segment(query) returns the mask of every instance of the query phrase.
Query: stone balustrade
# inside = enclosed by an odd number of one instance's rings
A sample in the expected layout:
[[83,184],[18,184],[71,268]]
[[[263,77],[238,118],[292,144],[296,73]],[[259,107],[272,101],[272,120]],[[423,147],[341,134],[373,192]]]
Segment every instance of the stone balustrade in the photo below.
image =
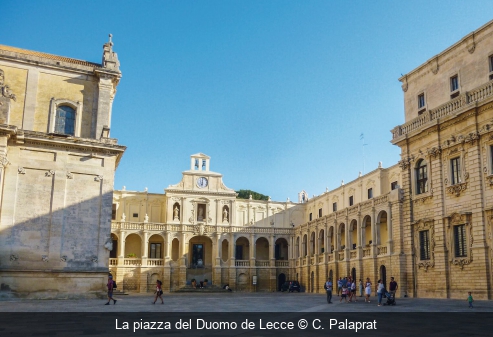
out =
[[480,102],[490,98],[493,96],[493,81],[490,81],[468,92],[466,92],[451,100],[435,108],[430,110],[415,118],[401,125],[396,127],[391,131],[393,140],[420,128],[433,121],[454,114],[470,104],[471,108],[476,102]]
[[164,264],[164,260],[162,259],[147,259],[147,266],[163,266]]
[[142,259],[140,258],[125,258],[124,261],[124,265],[127,266],[141,266],[142,262]]
[[238,267],[249,267],[250,265],[250,260],[235,260],[235,266]]
[[276,260],[275,262],[275,266],[278,267],[289,267],[289,261],[283,260]]
[[364,248],[363,251],[363,257],[370,257],[371,255],[371,248]]
[[116,258],[110,258],[109,260],[109,264],[110,266],[114,266],[118,265],[118,259]]
[[378,255],[386,255],[387,253],[387,246],[378,246]]
[[270,265],[270,261],[268,260],[256,260],[255,263],[257,267],[269,267]]

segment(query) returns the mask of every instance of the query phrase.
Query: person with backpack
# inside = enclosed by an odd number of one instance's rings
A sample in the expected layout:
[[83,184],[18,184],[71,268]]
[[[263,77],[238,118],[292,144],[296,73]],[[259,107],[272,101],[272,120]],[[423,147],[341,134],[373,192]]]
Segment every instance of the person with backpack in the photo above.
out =
[[156,283],[155,299],[154,299],[153,303],[154,305],[158,298],[162,299],[161,300],[161,304],[165,304],[164,303],[162,296],[163,293],[162,288],[162,282],[159,280],[157,280]]
[[108,295],[108,302],[104,305],[108,305],[110,304],[110,300],[113,300],[113,303],[116,304],[117,300],[112,297],[113,295],[113,289],[116,288],[116,283],[113,279],[112,275],[109,275],[108,278],[107,286],[108,290],[107,297]]
[[332,302],[331,303],[332,296],[332,292],[333,286],[332,281],[331,279],[327,279],[327,281],[324,285],[324,289],[326,290],[327,294],[327,301],[330,305]]

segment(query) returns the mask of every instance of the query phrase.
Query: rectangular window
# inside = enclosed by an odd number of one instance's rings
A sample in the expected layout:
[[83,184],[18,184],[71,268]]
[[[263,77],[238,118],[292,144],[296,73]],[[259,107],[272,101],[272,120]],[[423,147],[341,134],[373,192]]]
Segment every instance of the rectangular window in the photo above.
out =
[[138,218],[138,213],[133,213],[133,215],[131,215],[135,218]]
[[349,206],[352,206],[354,202],[353,196],[350,196],[349,199]]
[[395,181],[391,183],[391,190],[395,190],[397,188],[398,184],[398,183],[399,182]]
[[460,174],[460,157],[455,158],[451,159],[451,177],[452,185],[454,185],[460,183],[461,183]]
[[465,225],[456,225],[458,226],[454,226],[454,239],[455,257],[465,257],[467,256],[466,245],[466,240]]
[[322,208],[320,208],[319,211],[319,215],[317,216],[322,217]]
[[420,256],[420,260],[429,260],[430,258],[430,250],[429,252],[430,247],[429,236],[429,230],[419,231],[419,238]]
[[450,78],[450,89],[452,94],[451,95],[451,99],[456,97],[459,96],[459,82],[458,75],[456,75]]
[[312,221],[312,213],[310,213],[309,216],[309,221]]
[[368,199],[374,198],[373,197],[373,193],[372,188],[369,188],[368,191]]
[[493,55],[489,56],[489,79],[492,80],[493,80]]
[[425,98],[424,94],[420,94],[419,96],[418,94],[418,108],[423,108],[425,105]]
[[160,259],[161,257],[161,243],[151,243],[150,246],[150,252],[149,257],[152,258]]
[[117,209],[116,208],[116,204],[113,204],[112,207],[112,220],[116,220],[116,213]]
[[333,205],[333,212],[336,212],[337,210],[337,202],[334,202]]

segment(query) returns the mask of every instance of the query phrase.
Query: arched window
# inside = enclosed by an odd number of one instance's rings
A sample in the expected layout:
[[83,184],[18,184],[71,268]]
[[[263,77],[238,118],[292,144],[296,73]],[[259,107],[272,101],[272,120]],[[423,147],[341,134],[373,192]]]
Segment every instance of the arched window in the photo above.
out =
[[66,105],[62,105],[57,107],[56,111],[55,124],[55,133],[71,135],[74,136],[75,134],[75,116],[76,114],[74,109]]
[[416,168],[416,194],[420,194],[428,192],[427,191],[427,164],[425,160],[422,159],[417,163]]

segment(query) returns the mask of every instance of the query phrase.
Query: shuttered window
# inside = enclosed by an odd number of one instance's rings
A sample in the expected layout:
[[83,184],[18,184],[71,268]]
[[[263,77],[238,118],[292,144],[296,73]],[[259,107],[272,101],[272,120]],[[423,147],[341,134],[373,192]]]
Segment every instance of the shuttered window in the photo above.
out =
[[465,257],[467,256],[466,245],[466,238],[465,225],[456,225],[458,226],[454,226],[454,241],[455,253],[455,257]]
[[429,230],[419,231],[419,235],[420,255],[420,260],[429,260],[430,258],[430,249],[429,234]]
[[455,184],[461,183],[460,176],[460,158],[458,157],[456,158],[451,159],[451,174],[452,182],[453,186]]

